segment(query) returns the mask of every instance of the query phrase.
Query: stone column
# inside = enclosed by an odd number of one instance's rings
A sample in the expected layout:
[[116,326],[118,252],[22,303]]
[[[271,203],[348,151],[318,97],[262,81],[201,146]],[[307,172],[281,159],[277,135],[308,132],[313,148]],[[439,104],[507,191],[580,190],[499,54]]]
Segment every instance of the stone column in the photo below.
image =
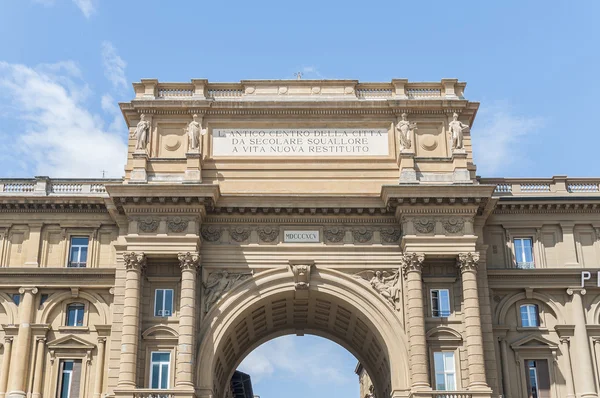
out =
[[137,359],[139,339],[139,312],[141,291],[141,277],[146,265],[146,257],[144,253],[139,253],[132,252],[123,254],[126,270],[125,291],[122,324],[122,328],[120,365],[118,387],[121,388],[136,388],[136,377]]
[[586,328],[586,319],[582,296],[586,294],[586,290],[579,288],[571,288],[566,291],[571,297],[571,311],[575,328],[571,349],[574,351],[573,355],[577,360],[577,370],[574,374],[575,384],[577,387],[578,392],[577,396],[583,398],[597,398],[592,360],[588,334]]
[[8,381],[8,377],[10,365],[12,348],[13,336],[5,336],[4,349],[2,364],[0,371],[0,398],[4,398],[5,397]]
[[32,394],[32,398],[41,398],[43,376],[44,362],[44,358],[46,339],[45,337],[37,337],[37,344],[35,364],[34,378],[33,385]]
[[178,254],[182,275],[180,302],[179,325],[179,332],[178,347],[176,365],[176,388],[194,388],[194,384],[193,380],[194,374],[195,333],[196,315],[197,275],[200,262],[200,257],[198,253],[192,253],[188,252]]
[[98,348],[96,364],[96,370],[94,382],[94,398],[100,398],[102,393],[104,370],[104,363],[105,351],[106,337],[98,337]]
[[24,398],[26,395],[26,388],[27,378],[23,376],[28,375],[28,368],[31,358],[31,334],[32,336],[31,324],[34,314],[34,306],[35,296],[39,290],[35,287],[21,287],[18,292],[23,295],[23,297],[18,309],[19,321],[19,330],[16,339],[14,360],[12,362],[10,368],[9,389],[8,398]]
[[561,352],[565,359],[566,364],[566,368],[561,372],[565,375],[565,379],[567,394],[567,398],[574,398],[575,396],[572,367],[571,362],[569,348],[569,337],[563,337],[560,339],[561,347]]
[[488,390],[489,388],[486,381],[483,343],[477,282],[477,266],[479,259],[479,253],[475,252],[468,253],[459,253],[457,264],[461,271],[464,308],[464,323],[466,339],[467,356],[469,368],[469,384],[468,389],[473,390],[483,389]]
[[598,382],[600,386],[600,337],[595,337],[593,340],[594,354],[596,365],[597,374],[596,374]]
[[407,297],[410,351],[410,359],[412,379],[412,390],[431,390],[429,379],[428,365],[428,355],[425,334],[424,311],[422,276],[422,267],[425,256],[424,254],[410,253],[405,253],[401,260],[404,277],[406,281]]
[[500,340],[500,345],[501,351],[500,351],[502,366],[502,383],[504,398],[508,398],[511,396],[510,373],[508,361],[508,350],[506,338],[502,337]]

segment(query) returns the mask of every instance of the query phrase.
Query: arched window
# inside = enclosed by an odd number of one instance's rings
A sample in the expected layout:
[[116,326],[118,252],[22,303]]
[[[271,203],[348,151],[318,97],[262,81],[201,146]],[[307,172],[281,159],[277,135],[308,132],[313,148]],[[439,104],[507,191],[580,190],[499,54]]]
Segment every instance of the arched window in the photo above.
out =
[[539,309],[537,305],[533,304],[525,304],[520,306],[521,326],[524,327],[540,327],[539,316]]
[[81,303],[72,303],[67,306],[66,326],[83,326],[85,306]]

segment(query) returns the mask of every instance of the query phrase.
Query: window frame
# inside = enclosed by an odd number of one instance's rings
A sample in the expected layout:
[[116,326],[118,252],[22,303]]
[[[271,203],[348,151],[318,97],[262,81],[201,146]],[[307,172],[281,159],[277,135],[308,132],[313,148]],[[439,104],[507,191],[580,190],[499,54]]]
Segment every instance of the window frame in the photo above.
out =
[[[527,302],[519,303],[518,309],[519,315],[519,327],[529,329],[536,328],[540,328],[542,323],[540,313],[540,309],[539,304]],[[522,308],[524,307],[531,307],[535,308],[535,321],[536,325],[532,325],[530,324],[526,326],[524,323]],[[527,310],[527,317],[528,323],[531,318],[531,314]]]
[[[149,360],[148,388],[155,390],[167,390],[171,388],[171,372],[173,356],[171,350],[159,350],[152,350],[149,352],[150,362]],[[159,364],[159,377],[158,386],[163,379],[162,370],[163,369],[160,365],[167,364],[167,368],[166,383],[168,385],[164,388],[158,387],[156,388],[152,387],[153,381],[153,368],[155,363]],[[154,362],[153,358],[154,354],[169,354],[168,362],[164,362],[160,361]]]
[[[92,240],[90,234],[69,234],[68,239],[68,245],[66,267],[69,268],[87,268],[90,263],[90,252]],[[75,266],[70,264],[73,264],[72,257],[71,257],[73,245],[73,239],[77,239],[79,238],[85,238],[87,239],[87,253],[85,262],[78,261]],[[81,256],[81,249],[79,249],[78,254],[79,260]],[[86,246],[80,245],[75,246],[81,248]]]
[[[62,398],[63,394],[62,395],[64,385],[63,384],[64,377],[65,371],[64,367],[66,363],[70,363],[74,365],[75,360],[71,359],[64,359],[60,360],[59,367],[59,378],[57,388],[57,397]],[[69,374],[69,383],[67,393],[67,397],[70,397],[72,387],[73,377],[73,369],[69,369],[67,373]]]
[[[528,385],[535,389],[535,393],[536,397],[533,398],[539,398],[539,380],[538,375],[537,366],[536,366],[531,367],[527,362],[533,362],[535,366],[537,359],[527,359],[525,360],[526,364],[526,374],[529,381]],[[531,376],[531,372],[533,369],[534,373],[535,386],[534,387],[531,383],[532,379]],[[528,391],[529,395],[530,391]]]
[[[86,307],[85,303],[81,302],[71,302],[66,305],[66,309],[65,326],[70,327],[84,327],[85,325]],[[82,308],[80,309],[81,310],[77,309],[75,311],[75,325],[70,325],[69,322],[69,315],[70,307],[74,307],[75,306]],[[81,324],[77,324],[78,316],[77,316],[80,310],[81,311]]]
[[[58,327],[58,330],[68,331],[74,329],[80,330],[88,328],[89,317],[90,307],[90,303],[86,300],[79,297],[75,297],[64,300],[61,304],[62,306],[62,321],[61,326]],[[82,325],[78,326],[68,326],[68,307],[72,304],[84,304],[83,315],[83,321]]]
[[[431,317],[436,318],[447,318],[451,316],[453,312],[452,309],[451,293],[451,289],[447,288],[429,288],[430,304],[430,309]],[[440,296],[439,291],[446,291],[448,296],[448,315],[443,315],[440,304]],[[438,315],[435,315],[434,304],[434,292],[437,292],[438,310],[437,309]]]
[[[154,303],[153,316],[159,318],[168,318],[174,316],[175,298],[175,289],[171,288],[154,288]],[[171,291],[171,310],[169,315],[164,315],[165,307],[166,294],[164,293],[167,291]],[[158,291],[163,291],[162,306],[163,315],[158,314],[159,310],[158,309],[158,302],[157,298],[158,294]]]
[[[432,350],[433,368],[433,385],[435,391],[459,391],[458,378],[458,371],[456,350],[447,350],[442,349],[438,350]],[[436,369],[436,354],[442,354],[443,362],[443,367],[444,387],[447,388],[447,379],[448,375],[452,374],[453,378],[454,386],[454,390],[443,389],[445,390],[437,390],[438,382],[438,373],[439,373]],[[446,354],[452,354],[453,371],[446,370]]]
[[[518,235],[511,237],[512,241],[512,246],[515,264],[515,268],[522,269],[533,269],[537,268],[536,266],[535,245],[535,241],[534,236],[530,235]],[[531,262],[518,262],[517,246],[516,241],[520,241],[529,240],[531,243]],[[522,255],[526,258],[526,253],[522,250]],[[521,247],[523,248],[526,246],[521,243]]]

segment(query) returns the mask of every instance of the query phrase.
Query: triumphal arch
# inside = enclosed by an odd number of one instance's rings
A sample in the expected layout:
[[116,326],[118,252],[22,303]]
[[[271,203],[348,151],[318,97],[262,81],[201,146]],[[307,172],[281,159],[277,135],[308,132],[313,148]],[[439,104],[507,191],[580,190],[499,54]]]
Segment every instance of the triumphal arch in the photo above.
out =
[[600,191],[598,179],[488,179],[477,177],[473,156],[474,124],[479,104],[464,98],[465,83],[452,78],[426,84],[397,79],[383,83],[363,83],[353,80],[252,80],[235,83],[213,83],[197,78],[188,83],[163,83],[149,79],[134,84],[135,98],[120,106],[130,132],[124,179],[54,179],[46,177],[0,180],[0,336],[2,340],[0,397],[176,397],[221,398],[233,396],[231,378],[243,358],[262,343],[284,334],[315,334],[338,343],[354,354],[371,381],[363,397],[443,397],[447,398],[548,397],[597,397],[600,341],[600,299],[594,271],[600,265]]

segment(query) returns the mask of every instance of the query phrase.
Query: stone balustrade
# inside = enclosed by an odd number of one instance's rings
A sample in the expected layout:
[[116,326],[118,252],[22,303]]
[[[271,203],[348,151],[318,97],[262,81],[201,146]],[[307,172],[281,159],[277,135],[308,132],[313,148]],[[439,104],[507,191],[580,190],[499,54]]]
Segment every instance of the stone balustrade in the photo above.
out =
[[505,179],[507,178],[497,179],[479,178],[479,182],[483,184],[496,185],[494,196],[579,196],[592,195],[597,196],[600,192],[600,179],[596,178],[568,178],[564,176],[554,176],[556,177],[541,179]]
[[481,394],[469,392],[459,391],[421,391],[417,392],[412,392],[409,398],[476,398],[491,397],[490,393],[485,393]]
[[36,177],[31,179],[0,179],[0,196],[103,196],[107,196],[105,184],[122,184],[122,179],[51,179],[47,177]]
[[137,389],[133,390],[115,390],[115,397],[120,398],[189,398],[194,397],[194,393],[189,391],[185,391],[173,389]]

